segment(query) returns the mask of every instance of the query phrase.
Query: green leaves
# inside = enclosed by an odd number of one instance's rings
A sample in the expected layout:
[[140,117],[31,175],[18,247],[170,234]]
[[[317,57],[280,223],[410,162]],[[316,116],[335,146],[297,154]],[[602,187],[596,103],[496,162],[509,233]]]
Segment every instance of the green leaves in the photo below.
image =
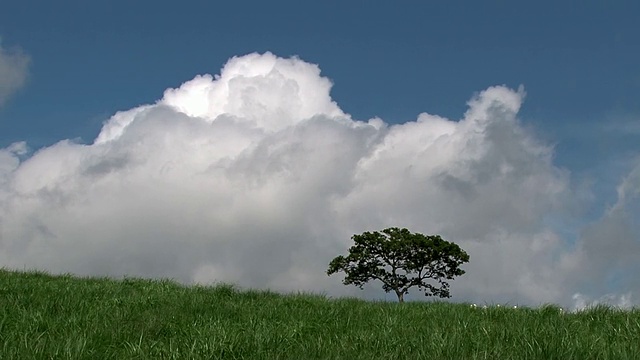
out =
[[[400,301],[404,301],[402,295],[408,294],[408,289],[415,286],[427,296],[450,297],[449,286],[444,280],[450,280],[465,273],[459,266],[469,261],[469,255],[456,244],[444,240],[438,235],[428,236],[418,233],[412,233],[406,228],[401,229],[394,227],[380,231],[368,232],[353,236],[354,245],[349,249],[349,256],[338,256],[330,262],[327,274],[331,275],[340,271],[346,274],[343,284],[348,285],[352,284],[358,286],[362,289],[364,284],[372,280],[382,281],[385,292],[395,291]],[[438,286],[426,281],[433,280]]]

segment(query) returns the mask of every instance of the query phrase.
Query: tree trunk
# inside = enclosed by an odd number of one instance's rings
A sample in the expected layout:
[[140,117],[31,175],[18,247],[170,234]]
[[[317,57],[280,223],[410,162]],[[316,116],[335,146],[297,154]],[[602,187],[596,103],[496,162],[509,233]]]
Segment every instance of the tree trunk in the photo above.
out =
[[404,293],[400,291],[396,291],[396,292],[398,299],[399,303],[403,303],[404,302],[403,297]]

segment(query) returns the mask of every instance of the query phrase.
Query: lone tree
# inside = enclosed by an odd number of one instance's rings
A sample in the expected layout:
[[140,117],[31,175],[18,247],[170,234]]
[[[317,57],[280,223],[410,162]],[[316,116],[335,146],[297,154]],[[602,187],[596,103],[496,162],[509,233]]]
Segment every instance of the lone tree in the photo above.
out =
[[[364,284],[373,279],[382,281],[385,292],[395,291],[400,303],[404,302],[404,295],[408,293],[409,288],[416,286],[428,296],[450,297],[449,286],[445,279],[451,280],[455,276],[461,276],[466,272],[458,267],[462,264],[469,261],[469,255],[456,244],[444,240],[438,235],[428,236],[418,233],[412,233],[405,228],[401,229],[394,227],[379,231],[365,233],[351,237],[356,244],[350,248],[348,257],[340,256],[334,258],[330,263],[326,274],[331,275],[339,271],[343,271],[347,274],[342,283],[346,285],[353,284],[362,289]],[[435,280],[438,286],[427,283],[427,279]]]

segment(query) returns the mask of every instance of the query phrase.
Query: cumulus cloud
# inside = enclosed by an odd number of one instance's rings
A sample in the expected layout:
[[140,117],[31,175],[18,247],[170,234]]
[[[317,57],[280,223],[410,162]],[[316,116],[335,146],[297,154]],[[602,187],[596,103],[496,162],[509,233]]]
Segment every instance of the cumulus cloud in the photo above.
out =
[[4,104],[10,96],[23,86],[27,78],[28,70],[28,66],[31,59],[18,48],[7,49],[2,47],[2,42],[0,37],[0,107]]
[[[203,75],[167,91],[158,102],[118,113],[106,122],[93,143],[85,146],[65,139],[24,159],[24,143],[0,151],[0,267],[35,268],[86,275],[170,277],[186,283],[234,282],[242,287],[267,288],[278,291],[312,291],[335,296],[348,295],[381,298],[380,285],[373,283],[363,291],[342,286],[340,276],[327,277],[325,272],[330,259],[347,251],[352,234],[396,225],[429,234],[438,234],[461,245],[472,256],[465,275],[451,283],[455,300],[537,304],[545,302],[572,304],[574,294],[584,289],[577,274],[587,270],[585,259],[600,252],[586,239],[572,245],[551,225],[550,219],[564,216],[575,203],[569,172],[553,165],[553,148],[522,127],[517,116],[525,96],[523,89],[513,90],[503,86],[491,87],[473,96],[462,119],[452,120],[425,113],[405,124],[389,125],[379,118],[360,121],[343,112],[330,97],[331,82],[321,75],[319,67],[296,58],[284,59],[269,53],[230,58],[218,76]],[[633,248],[629,241],[609,250],[613,256]],[[608,262],[601,266],[624,270],[621,264]]]
[[634,275],[640,273],[640,265],[637,261],[640,257],[640,228],[638,228],[640,203],[640,161],[637,161],[635,166],[622,180],[617,189],[617,199],[614,205],[608,208],[600,219],[583,229],[574,257],[581,270],[581,279],[575,279],[577,283],[581,283],[584,291],[574,294],[574,308],[581,309],[589,305],[604,303],[626,308],[631,307],[640,295],[640,279]]

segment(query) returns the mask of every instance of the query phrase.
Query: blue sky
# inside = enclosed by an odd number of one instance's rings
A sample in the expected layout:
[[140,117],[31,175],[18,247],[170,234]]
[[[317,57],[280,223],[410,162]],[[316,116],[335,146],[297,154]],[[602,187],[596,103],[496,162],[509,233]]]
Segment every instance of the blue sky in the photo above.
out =
[[455,121],[463,118],[469,98],[496,84],[516,89],[522,84],[527,94],[518,115],[522,127],[543,143],[554,146],[553,165],[570,173],[570,188],[588,187],[592,199],[581,203],[585,212],[556,226],[556,230],[578,236],[581,226],[596,220],[617,201],[616,187],[632,170],[640,150],[640,29],[640,3],[632,1],[600,2],[419,2],[321,1],[234,2],[98,1],[55,1],[5,0],[0,13],[0,37],[5,51],[20,51],[29,58],[25,84],[11,94],[0,108],[0,149],[24,140],[33,151],[67,138],[83,144],[91,144],[114,113],[156,102],[167,88],[175,88],[199,74],[217,74],[230,57],[269,51],[279,57],[299,56],[300,60],[320,66],[321,75],[332,80],[331,98],[356,121],[379,117],[391,125],[414,121],[423,111]]
[[[24,139],[47,145],[62,138],[81,137],[88,142],[98,133],[102,121],[116,111],[155,100],[164,89],[175,86],[198,73],[215,73],[230,56],[269,51],[281,56],[297,55],[309,62],[320,64],[323,73],[336,83],[331,95],[354,117],[365,120],[377,115],[392,123],[412,120],[423,110],[457,119],[465,110],[464,98],[488,86],[505,84],[513,88],[523,83],[528,95],[520,116],[552,138],[565,151],[564,139],[585,151],[605,152],[612,145],[603,140],[597,150],[579,140],[606,122],[625,121],[639,114],[640,74],[636,68],[640,58],[640,36],[637,30],[640,6],[636,1],[592,2],[576,6],[570,2],[538,2],[527,5],[496,1],[481,3],[472,2],[371,5],[365,1],[304,3],[295,1],[214,3],[193,1],[179,7],[173,2],[120,1],[78,2],[7,1],[0,16],[0,31],[5,46],[20,46],[32,59],[28,85],[2,110],[1,140],[2,144]],[[575,156],[576,166],[589,166]]]

